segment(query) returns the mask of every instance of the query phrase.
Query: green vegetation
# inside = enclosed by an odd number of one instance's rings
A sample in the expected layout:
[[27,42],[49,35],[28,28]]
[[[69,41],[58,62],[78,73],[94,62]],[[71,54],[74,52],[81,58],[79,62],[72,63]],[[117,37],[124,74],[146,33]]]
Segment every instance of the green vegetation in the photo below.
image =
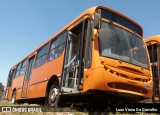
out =
[[4,86],[0,81],[0,99],[1,101],[4,90]]

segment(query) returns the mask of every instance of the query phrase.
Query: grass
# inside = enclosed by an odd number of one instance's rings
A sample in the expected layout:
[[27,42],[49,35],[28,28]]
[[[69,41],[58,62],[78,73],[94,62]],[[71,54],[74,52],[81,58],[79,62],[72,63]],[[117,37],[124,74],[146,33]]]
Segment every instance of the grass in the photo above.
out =
[[[53,107],[47,107],[45,108],[49,111],[56,111],[54,112],[1,112],[0,115],[88,115],[88,114],[83,112],[79,112],[76,110],[75,109],[73,106],[69,106],[71,107],[58,108],[60,107],[53,108],[55,107],[51,108]],[[40,106],[33,104],[26,104],[28,103],[20,104],[12,104],[11,102],[5,101],[0,101],[0,106],[10,106],[8,107],[16,106],[20,106],[27,107],[27,108],[31,106],[31,107],[33,106],[38,108]],[[44,108],[46,107],[41,107]]]
[[[12,112],[14,113],[1,112],[0,115],[93,115],[91,114],[96,115],[121,115],[125,114],[126,115],[134,115],[132,114],[134,113],[120,112],[115,112],[115,113],[107,111],[105,112],[106,111],[102,112],[95,112],[95,111],[96,110],[92,109],[93,111],[90,111],[88,108],[82,107],[82,109],[80,109],[76,107],[73,105],[72,105],[68,107],[59,107],[53,108],[55,107],[46,107],[46,109],[44,105],[42,108],[44,108],[48,111],[51,111],[49,112]],[[0,101],[0,106],[16,106],[31,107],[40,107],[39,105],[27,104],[28,103],[20,104],[12,104],[11,102],[5,101]],[[150,113],[142,112],[139,112],[133,114],[139,115],[158,115],[155,113]],[[54,112],[51,112],[52,111]]]

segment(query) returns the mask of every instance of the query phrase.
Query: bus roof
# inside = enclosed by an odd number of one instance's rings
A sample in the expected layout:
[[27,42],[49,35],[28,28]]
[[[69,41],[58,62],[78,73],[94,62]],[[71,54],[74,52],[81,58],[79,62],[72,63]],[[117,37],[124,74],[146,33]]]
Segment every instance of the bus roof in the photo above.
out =
[[97,9],[104,9],[112,12],[120,16],[121,16],[130,21],[141,28],[142,32],[142,36],[143,34],[143,30],[141,26],[137,23],[128,17],[116,11],[106,7],[102,6],[95,6],[93,7],[92,7],[86,10],[72,21],[67,25],[64,27],[59,31],[55,34],[53,35],[46,41],[32,52],[16,64],[11,68],[11,69],[17,66],[17,64],[18,64],[27,58],[31,56],[36,53],[36,51],[42,47],[47,43],[53,39],[57,37],[55,36],[57,36],[71,26],[75,23],[80,19],[83,18],[83,17],[89,15],[87,16],[92,16],[95,12]]
[[160,43],[160,35],[154,35],[156,36],[152,36],[145,39],[146,44],[148,42],[155,42]]

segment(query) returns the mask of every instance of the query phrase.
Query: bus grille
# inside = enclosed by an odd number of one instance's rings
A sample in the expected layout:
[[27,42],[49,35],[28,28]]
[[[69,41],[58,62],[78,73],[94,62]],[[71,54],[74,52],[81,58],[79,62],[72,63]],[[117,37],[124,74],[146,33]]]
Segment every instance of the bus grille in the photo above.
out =
[[152,79],[148,78],[138,78],[130,77],[127,75],[120,73],[109,68],[105,66],[105,70],[106,70],[112,74],[118,77],[122,77],[128,79],[137,81],[142,82],[148,82]]
[[112,88],[124,90],[131,91],[144,94],[147,94],[147,90],[144,89],[133,85],[121,83],[108,83],[108,86]]

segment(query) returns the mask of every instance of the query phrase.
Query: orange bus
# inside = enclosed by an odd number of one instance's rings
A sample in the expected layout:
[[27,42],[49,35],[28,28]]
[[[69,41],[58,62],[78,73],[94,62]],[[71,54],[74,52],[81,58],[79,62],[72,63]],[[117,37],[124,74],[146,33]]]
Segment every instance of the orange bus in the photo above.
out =
[[153,99],[152,97],[153,102],[155,102],[160,101],[160,57],[159,59],[160,51],[160,35],[156,35],[158,36],[153,36],[145,39],[145,42],[147,46],[150,57],[151,64],[153,77]]
[[[36,49],[22,60],[12,67],[9,73],[6,89],[5,98],[12,101],[12,103],[22,100],[28,100],[32,99],[45,98],[48,105],[51,106],[56,106],[61,96],[80,96],[92,95],[95,97],[103,97],[110,102],[119,100],[129,102],[136,102],[145,99],[151,98],[152,94],[152,78],[149,61],[149,58],[145,44],[143,40],[143,30],[141,26],[126,16],[106,7],[100,6],[96,6],[86,10],[79,16],[57,33],[49,38],[46,42]],[[103,98],[99,98],[100,101]]]

